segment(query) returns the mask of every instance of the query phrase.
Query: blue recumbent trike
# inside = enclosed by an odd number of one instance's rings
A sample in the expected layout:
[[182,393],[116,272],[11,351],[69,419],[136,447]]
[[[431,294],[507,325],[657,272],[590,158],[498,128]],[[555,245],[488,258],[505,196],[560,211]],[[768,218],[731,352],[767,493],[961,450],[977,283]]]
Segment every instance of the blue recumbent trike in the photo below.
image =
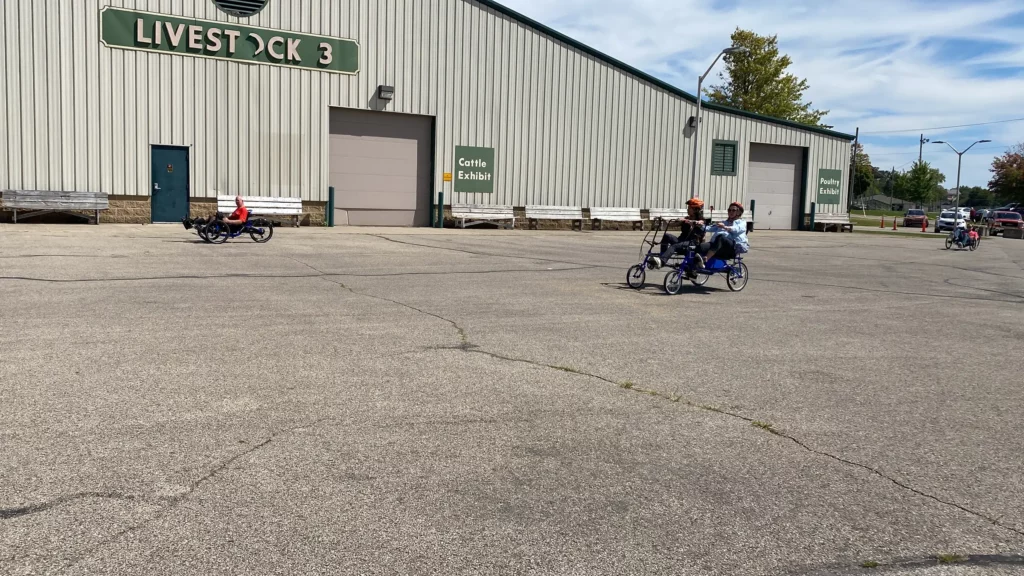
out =
[[[695,264],[698,260],[696,251],[697,242],[692,240],[684,253],[676,255],[661,265],[669,270],[663,281],[663,288],[667,294],[674,295],[681,293],[684,281],[688,281],[697,286],[704,286],[712,275],[719,274],[724,276],[730,290],[739,292],[744,289],[750,276],[740,253],[733,260],[725,260],[714,258],[704,264],[704,268],[695,268]],[[646,279],[646,271],[652,268],[651,259],[660,253],[660,243],[667,229],[668,222],[660,219],[655,221],[651,231],[647,233],[641,246],[641,262],[630,267],[627,273],[627,283],[630,287],[638,290],[644,287]]]

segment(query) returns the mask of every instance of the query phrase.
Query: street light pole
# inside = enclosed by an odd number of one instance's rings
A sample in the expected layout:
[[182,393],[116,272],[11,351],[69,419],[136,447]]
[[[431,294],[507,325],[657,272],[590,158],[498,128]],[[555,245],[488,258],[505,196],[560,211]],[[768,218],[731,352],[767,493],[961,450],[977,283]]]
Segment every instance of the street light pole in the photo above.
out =
[[970,145],[962,152],[958,151],[957,149],[947,142],[939,140],[941,141],[933,141],[932,144],[945,144],[951,148],[958,156],[958,168],[956,190],[957,190],[955,214],[954,219],[954,226],[959,217],[960,199],[962,158],[971,148],[980,143],[987,143],[992,141],[990,140],[983,140],[977,141]]
[[704,74],[698,78],[697,96],[697,105],[694,130],[693,135],[693,147],[691,173],[691,186],[690,199],[695,198],[697,194],[698,173],[697,166],[699,155],[699,140],[702,105],[702,86],[703,82],[723,55],[730,54],[747,53],[748,49],[744,47],[732,47],[724,49],[720,52]]

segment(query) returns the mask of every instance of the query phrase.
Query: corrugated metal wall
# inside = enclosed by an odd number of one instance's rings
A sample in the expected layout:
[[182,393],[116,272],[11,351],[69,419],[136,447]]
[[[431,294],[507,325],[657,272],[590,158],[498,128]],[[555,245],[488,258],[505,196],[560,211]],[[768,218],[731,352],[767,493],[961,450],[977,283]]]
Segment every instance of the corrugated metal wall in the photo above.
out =
[[[696,106],[469,0],[273,0],[259,16],[241,20],[222,14],[210,0],[2,0],[4,58],[0,59],[0,149],[0,188],[95,190],[120,195],[149,195],[149,147],[154,144],[191,146],[193,196],[232,194],[300,196],[309,201],[326,199],[328,106],[367,109],[378,84],[396,85],[396,97],[386,110],[437,117],[435,189],[442,187],[442,171],[451,169],[455,144],[496,148],[496,194],[447,196],[454,202],[596,206],[679,207],[688,196],[691,137],[685,126]],[[109,6],[354,39],[361,44],[361,72],[355,76],[105,48],[99,40],[99,10]],[[849,169],[849,143],[843,140],[708,110],[702,136],[703,196],[716,206],[744,197],[745,165],[750,142],[810,147],[811,189],[818,168]],[[708,175],[712,138],[739,140],[739,173],[733,177]]]

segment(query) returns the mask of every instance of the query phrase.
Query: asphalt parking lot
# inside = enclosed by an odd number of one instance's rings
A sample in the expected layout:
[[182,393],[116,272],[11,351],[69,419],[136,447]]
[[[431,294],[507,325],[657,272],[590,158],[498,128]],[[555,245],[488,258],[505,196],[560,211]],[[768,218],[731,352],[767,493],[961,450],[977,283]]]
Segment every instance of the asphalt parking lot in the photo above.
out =
[[976,253],[943,250],[941,239],[859,234],[754,233],[747,290],[730,293],[721,277],[673,297],[663,295],[655,272],[642,292],[625,288],[625,270],[636,261],[641,233],[283,229],[265,246],[241,240],[214,247],[177,227],[0,225],[0,574],[864,574],[863,563],[879,562],[885,574],[998,574],[1024,571],[1024,439],[1021,340],[1024,335],[1024,242],[989,238]]

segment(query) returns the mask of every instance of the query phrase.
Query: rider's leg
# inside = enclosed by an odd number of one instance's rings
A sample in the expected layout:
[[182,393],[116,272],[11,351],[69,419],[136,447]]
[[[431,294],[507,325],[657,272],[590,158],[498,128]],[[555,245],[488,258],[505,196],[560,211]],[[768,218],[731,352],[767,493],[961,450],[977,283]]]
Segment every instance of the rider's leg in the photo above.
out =
[[705,253],[705,260],[711,260],[723,247],[728,238],[725,234],[715,236],[715,237],[710,244],[708,249]]
[[651,258],[649,262],[656,269],[668,262],[672,255],[676,253],[676,250],[679,245],[679,241],[678,237],[666,233],[660,243],[660,254]]

